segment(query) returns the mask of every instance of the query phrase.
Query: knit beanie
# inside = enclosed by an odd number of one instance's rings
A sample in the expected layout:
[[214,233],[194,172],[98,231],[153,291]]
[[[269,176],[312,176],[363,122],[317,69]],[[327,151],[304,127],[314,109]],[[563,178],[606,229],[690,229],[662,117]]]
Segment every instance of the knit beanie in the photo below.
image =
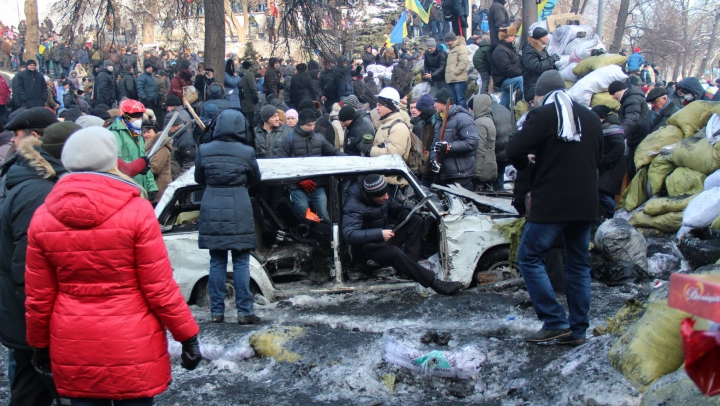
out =
[[310,99],[303,99],[299,104],[298,103],[297,110],[301,112],[302,110],[307,109],[315,110],[315,106],[312,100]]
[[76,108],[70,108],[69,110],[68,108],[65,118],[65,122],[75,122],[78,118],[82,116],[82,112],[80,109]]
[[90,110],[89,115],[93,116],[98,117],[103,120],[106,120],[111,119],[111,115],[109,114],[107,110],[97,107]]
[[447,32],[444,37],[445,42],[454,41],[458,38],[457,37],[456,34],[452,31]]
[[276,114],[278,114],[278,109],[271,105],[267,105],[263,107],[262,107],[260,111],[260,113],[261,119],[263,123],[267,122],[270,118]]
[[555,90],[566,90],[566,85],[562,77],[557,70],[549,70],[541,74],[536,84],[535,92],[536,96],[544,96]]
[[427,110],[434,109],[434,101],[431,95],[429,94],[423,94],[419,99],[416,104],[416,108],[419,110]]
[[93,127],[79,130],[71,135],[62,149],[61,160],[65,168],[72,172],[83,171],[91,171],[106,172],[116,168],[118,156],[118,145],[115,137],[112,132],[104,128]]
[[436,41],[434,38],[429,38],[426,42],[426,46],[429,48],[434,48],[437,46]]
[[75,122],[77,124],[82,128],[95,127],[103,127],[106,121],[96,116],[88,115],[86,116],[82,116],[78,118]]
[[145,62],[144,65],[144,70],[145,70],[153,66],[152,63],[148,62]]
[[549,34],[547,30],[541,27],[537,27],[533,30],[532,34],[532,38],[538,40],[548,35]]
[[181,106],[182,102],[179,97],[173,94],[169,96],[168,96],[166,100],[166,106],[171,107],[177,106]]
[[297,124],[300,126],[316,122],[317,120],[314,109],[312,110],[308,108],[309,109],[304,109],[300,111],[299,115],[298,122]]
[[41,148],[54,157],[60,159],[64,144],[70,135],[76,131],[80,130],[82,127],[70,121],[61,122],[53,124],[46,128],[41,139]]
[[611,96],[618,92],[626,89],[626,86],[624,82],[620,81],[614,81],[608,86],[608,91]]
[[[452,98],[452,94],[451,93],[448,89],[444,88],[443,88],[436,93],[434,100],[434,102],[445,104],[447,103],[447,100]],[[434,103],[433,106],[434,108]]]
[[388,190],[388,186],[385,180],[382,176],[376,174],[372,174],[365,177],[363,181],[363,187],[365,194],[369,197],[381,197],[385,195]]
[[350,95],[349,97],[348,95],[344,101],[344,105],[350,106],[354,109],[357,110],[359,105],[359,101],[357,97],[354,95]]
[[357,118],[357,114],[354,108],[350,106],[346,105],[341,108],[339,113],[338,115],[338,119],[342,122],[350,120],[355,120],[353,119]]
[[299,117],[298,112],[294,109],[289,109],[285,114],[287,119],[288,118],[294,118],[297,120]]

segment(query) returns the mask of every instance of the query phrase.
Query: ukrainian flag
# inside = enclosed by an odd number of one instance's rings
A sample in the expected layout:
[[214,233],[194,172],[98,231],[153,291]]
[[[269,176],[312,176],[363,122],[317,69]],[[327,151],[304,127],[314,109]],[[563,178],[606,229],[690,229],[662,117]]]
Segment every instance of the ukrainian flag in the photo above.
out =
[[406,21],[406,13],[407,12],[403,11],[395,26],[391,31],[390,36],[388,40],[388,45],[392,46],[391,45],[399,43],[403,43],[403,39],[408,36]]
[[412,11],[416,12],[420,17],[425,24],[429,24],[429,15],[427,11],[423,9],[422,5],[420,4],[419,0],[405,0],[405,8]]

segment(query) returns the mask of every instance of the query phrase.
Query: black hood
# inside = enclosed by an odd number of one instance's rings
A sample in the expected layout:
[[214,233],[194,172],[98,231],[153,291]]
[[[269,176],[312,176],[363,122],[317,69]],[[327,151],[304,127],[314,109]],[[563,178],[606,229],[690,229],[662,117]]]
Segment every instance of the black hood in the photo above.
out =
[[699,80],[695,77],[688,77],[679,82],[676,86],[676,88],[683,88],[688,90],[692,92],[696,96],[696,100],[703,100],[705,92]]
[[243,114],[239,111],[235,109],[228,109],[223,111],[218,115],[212,135],[212,140],[233,141],[238,141],[251,146],[251,139],[250,128]]

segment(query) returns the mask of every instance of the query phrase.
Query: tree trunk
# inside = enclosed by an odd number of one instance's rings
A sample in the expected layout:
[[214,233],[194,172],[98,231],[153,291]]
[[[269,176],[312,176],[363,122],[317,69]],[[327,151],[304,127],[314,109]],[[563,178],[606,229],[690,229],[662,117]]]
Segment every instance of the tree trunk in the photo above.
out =
[[613,38],[613,41],[610,47],[609,53],[613,54],[617,54],[620,50],[622,45],[622,41],[628,16],[630,0],[621,0],[620,6],[619,8],[617,24]]
[[571,8],[570,9],[570,13],[578,13],[578,12],[580,8],[580,0],[572,0]]
[[212,68],[216,73],[214,79],[224,85],[225,35],[225,19],[224,0],[204,0],[205,10],[205,41],[204,45],[205,53],[205,68]]
[[[234,30],[234,36],[238,36],[238,43],[244,43],[246,39],[246,31],[243,25],[242,27],[233,13],[230,0],[224,0],[224,7],[225,13],[227,17],[230,21],[232,25],[232,29]],[[246,17],[247,11],[243,9],[242,18],[247,21]],[[244,3],[241,3],[244,8]]]
[[142,14],[142,44],[153,44],[155,41],[155,17],[153,16],[158,16],[158,6],[157,1],[146,1],[145,3],[147,8]]
[[718,27],[720,20],[720,11],[718,11],[715,16],[713,25],[712,34],[709,39],[707,52],[703,58],[700,66],[697,72],[696,76],[699,80],[703,76],[707,67],[708,60],[712,59],[715,56],[713,51],[715,39],[717,35],[718,31]]
[[25,52],[23,55],[23,60],[35,59],[38,51],[39,35],[38,9],[36,0],[25,0],[24,10],[25,14],[27,27],[25,37]]

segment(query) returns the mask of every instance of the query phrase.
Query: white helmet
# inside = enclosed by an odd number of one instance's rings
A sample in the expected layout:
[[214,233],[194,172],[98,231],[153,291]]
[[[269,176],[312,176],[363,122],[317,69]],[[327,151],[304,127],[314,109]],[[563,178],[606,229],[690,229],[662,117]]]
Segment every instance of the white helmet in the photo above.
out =
[[377,96],[380,99],[384,99],[391,102],[396,108],[400,108],[400,96],[397,90],[391,87],[386,87],[381,90]]

